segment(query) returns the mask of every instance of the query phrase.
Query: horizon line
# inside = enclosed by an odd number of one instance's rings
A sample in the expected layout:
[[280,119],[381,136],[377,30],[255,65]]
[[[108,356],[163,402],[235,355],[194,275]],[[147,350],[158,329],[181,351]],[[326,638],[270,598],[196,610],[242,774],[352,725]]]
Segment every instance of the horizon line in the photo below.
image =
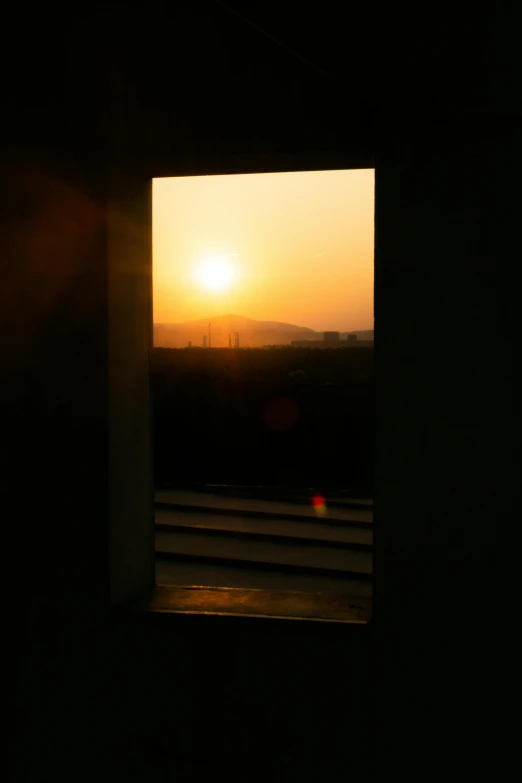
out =
[[193,324],[209,322],[220,319],[231,318],[243,319],[249,321],[260,323],[274,323],[317,332],[340,331],[338,332],[363,331],[374,331],[374,327],[350,329],[332,328],[322,328],[318,329],[313,327],[303,326],[297,324],[279,320],[260,318],[251,318],[246,316],[229,313],[217,316],[206,317],[198,318],[187,321],[157,321],[153,320],[153,325],[176,325],[185,326]]

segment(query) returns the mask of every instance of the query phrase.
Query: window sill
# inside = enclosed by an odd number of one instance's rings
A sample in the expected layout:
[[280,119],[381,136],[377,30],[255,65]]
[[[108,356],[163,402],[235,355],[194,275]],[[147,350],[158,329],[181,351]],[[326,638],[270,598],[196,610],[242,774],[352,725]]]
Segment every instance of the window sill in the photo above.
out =
[[301,620],[332,623],[368,624],[372,613],[372,600],[365,598],[358,598],[328,593],[312,593],[240,588],[185,586],[157,586],[148,607],[149,612],[191,615],[209,615],[239,617]]

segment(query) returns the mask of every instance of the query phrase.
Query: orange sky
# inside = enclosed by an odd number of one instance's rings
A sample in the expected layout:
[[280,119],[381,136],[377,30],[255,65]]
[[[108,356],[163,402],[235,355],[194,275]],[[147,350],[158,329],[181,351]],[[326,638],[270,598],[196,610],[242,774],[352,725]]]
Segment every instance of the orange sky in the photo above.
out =
[[[153,183],[153,305],[154,323],[173,323],[212,317],[230,313],[260,320],[275,320],[322,330],[373,329],[374,233],[374,169],[169,178],[155,179]],[[215,280],[224,290],[212,290]]]

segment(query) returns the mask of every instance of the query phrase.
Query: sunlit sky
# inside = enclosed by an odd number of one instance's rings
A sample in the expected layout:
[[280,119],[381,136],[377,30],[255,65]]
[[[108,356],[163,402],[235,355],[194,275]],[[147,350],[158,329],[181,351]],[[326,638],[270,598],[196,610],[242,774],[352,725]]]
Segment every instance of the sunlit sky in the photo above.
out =
[[231,314],[262,320],[274,320],[320,330],[340,330],[373,329],[374,233],[374,170],[355,170],[167,178],[153,180],[153,314],[155,323],[176,323]]

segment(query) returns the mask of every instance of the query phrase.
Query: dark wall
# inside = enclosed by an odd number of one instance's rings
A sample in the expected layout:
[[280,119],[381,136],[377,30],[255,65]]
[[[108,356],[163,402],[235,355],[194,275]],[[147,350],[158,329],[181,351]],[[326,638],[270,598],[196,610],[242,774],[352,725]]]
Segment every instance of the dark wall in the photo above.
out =
[[[169,28],[160,5],[150,6],[148,16],[121,6],[34,17],[30,31],[13,19],[5,66],[17,71],[7,88],[3,178],[1,327],[5,435],[2,442],[2,514],[7,532],[8,602],[13,606],[13,671],[17,671],[12,779],[90,779],[108,766],[114,775],[142,780],[185,779],[218,766],[254,779],[366,774],[373,755],[405,771],[414,748],[447,759],[454,737],[463,755],[462,725],[484,751],[498,749],[492,678],[505,687],[497,650],[508,647],[507,626],[493,625],[508,592],[509,532],[516,498],[510,339],[513,322],[513,260],[519,256],[520,116],[516,117],[514,16],[504,9],[470,20],[438,5],[429,19],[417,20],[418,36],[411,35],[412,12],[395,8],[378,18],[373,8],[341,24],[328,4],[296,25],[263,7],[263,21],[335,76],[334,84],[241,24],[224,20],[215,3],[182,10]],[[376,367],[378,374],[376,524],[376,606],[373,626],[368,631],[262,623],[156,618],[115,620],[108,617],[108,352],[105,164],[108,158],[172,170],[207,154],[215,161],[232,152],[313,154],[376,160]],[[446,343],[437,339],[446,324],[463,338]],[[429,727],[438,709],[444,725]],[[151,70],[163,76],[150,86]],[[499,543],[504,560],[493,553]]]
[[393,507],[402,511],[381,529],[377,563],[385,572],[396,569],[396,562],[411,562],[437,590],[445,569],[459,571],[472,567],[486,573],[494,544],[504,548],[510,519],[514,518],[516,482],[515,396],[512,372],[515,282],[517,271],[512,259],[518,242],[519,181],[522,159],[518,144],[519,122],[484,116],[418,124],[414,140],[389,136],[377,163],[376,248],[376,277],[375,284],[378,458],[376,514],[387,518]]
[[[2,460],[2,485],[10,505],[4,518],[18,521],[11,530],[16,534],[16,551],[23,561],[24,583],[38,583],[41,587],[31,596],[34,603],[87,604],[103,601],[107,569],[106,536],[107,472],[107,259],[103,183],[72,164],[68,168],[32,151],[23,157],[21,150],[11,150],[2,156],[3,187],[6,197],[2,220],[2,288],[1,292],[2,392],[5,397]],[[77,561],[70,555],[80,544],[84,553]],[[63,585],[75,583],[75,588],[69,596]],[[89,530],[89,536],[82,537],[81,530]]]

